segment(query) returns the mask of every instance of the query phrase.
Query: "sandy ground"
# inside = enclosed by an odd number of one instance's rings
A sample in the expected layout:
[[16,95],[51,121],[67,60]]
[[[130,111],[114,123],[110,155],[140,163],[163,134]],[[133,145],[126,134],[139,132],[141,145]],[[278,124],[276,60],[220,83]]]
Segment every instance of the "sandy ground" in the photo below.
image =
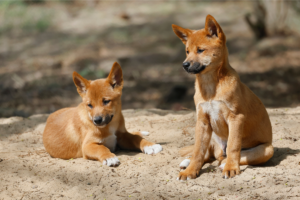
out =
[[127,128],[131,131],[143,130],[152,133],[146,138],[161,144],[164,148],[162,152],[152,156],[137,152],[118,151],[116,154],[122,163],[118,168],[103,166],[100,162],[81,159],[64,160],[52,158],[45,152],[42,141],[42,134],[48,115],[35,115],[28,118],[14,117],[0,119],[0,199],[107,199],[231,199],[300,199],[300,193],[300,164],[299,146],[300,142],[299,127],[300,107],[293,109],[268,109],[272,123],[274,136],[273,143],[275,150],[274,157],[263,166],[241,166],[242,174],[234,178],[226,180],[221,177],[221,172],[217,167],[218,163],[205,164],[198,179],[181,182],[176,180],[179,170],[179,163],[184,159],[178,155],[178,151],[181,147],[192,144],[194,140],[195,112],[189,111],[178,112],[157,110],[124,110]]

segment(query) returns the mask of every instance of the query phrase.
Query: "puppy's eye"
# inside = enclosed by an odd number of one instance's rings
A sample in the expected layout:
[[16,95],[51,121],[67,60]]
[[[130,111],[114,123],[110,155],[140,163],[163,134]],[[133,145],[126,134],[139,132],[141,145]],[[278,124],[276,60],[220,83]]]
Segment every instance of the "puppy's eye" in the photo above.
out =
[[110,100],[103,100],[103,105],[108,105],[106,104],[110,103]]
[[90,104],[87,105],[87,106],[92,109],[94,107]]
[[189,51],[186,51],[187,54],[189,54]]
[[202,49],[199,49],[198,48],[197,53],[201,53],[205,50]]

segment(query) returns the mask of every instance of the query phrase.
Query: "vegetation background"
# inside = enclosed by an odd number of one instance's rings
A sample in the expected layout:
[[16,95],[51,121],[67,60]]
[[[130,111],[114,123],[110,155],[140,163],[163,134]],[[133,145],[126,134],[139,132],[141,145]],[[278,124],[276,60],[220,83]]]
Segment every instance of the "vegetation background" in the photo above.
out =
[[151,1],[98,1],[88,0],[60,1],[0,0],[0,117],[19,116],[27,117],[33,114],[53,112],[63,107],[76,106],[81,100],[72,81],[72,72],[76,71],[86,78],[93,79],[106,77],[114,61],[118,61],[123,69],[125,82],[122,100],[124,109],[156,108],[177,110],[194,109],[193,97],[194,91],[194,75],[187,74],[182,68],[182,63],[185,58],[184,46],[172,31],[171,24],[175,24],[192,29],[200,29],[204,27],[205,18],[207,14],[213,15],[222,27],[227,37],[227,45],[229,50],[231,66],[239,72],[242,81],[254,91],[267,107],[295,107],[300,105],[300,2],[279,0],[269,1],[195,1],[179,2]]

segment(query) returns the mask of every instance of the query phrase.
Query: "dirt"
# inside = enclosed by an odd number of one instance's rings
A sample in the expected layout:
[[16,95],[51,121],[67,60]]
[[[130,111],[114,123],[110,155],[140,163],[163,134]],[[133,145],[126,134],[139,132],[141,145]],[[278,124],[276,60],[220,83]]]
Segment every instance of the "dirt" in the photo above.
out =
[[[130,2],[68,3],[47,2],[38,4],[19,5],[18,1],[6,8],[0,1],[0,117],[9,117],[0,119],[0,199],[156,199],[300,199],[300,193],[299,119],[300,115],[300,73],[299,14],[294,9],[289,10],[291,34],[267,38],[257,42],[244,19],[245,14],[253,11],[252,2],[192,2],[186,3],[154,2],[148,3]],[[177,153],[180,148],[194,143],[195,113],[193,99],[195,77],[184,72],[181,66],[184,59],[184,46],[171,30],[171,24],[176,24],[186,28],[197,29],[203,28],[206,14],[212,14],[221,25],[226,35],[230,62],[240,75],[242,81],[254,91],[267,107],[272,122],[273,134],[274,155],[264,166],[241,166],[242,174],[232,179],[223,180],[217,161],[204,165],[199,178],[185,182],[176,181],[180,169],[179,164],[184,158]],[[148,139],[162,145],[164,149],[161,153],[151,156],[139,152],[117,151],[116,154],[122,163],[119,167],[111,168],[104,166],[99,162],[81,159],[64,160],[51,158],[44,149],[42,141],[42,134],[48,114],[64,107],[76,106],[81,100],[72,81],[72,72],[77,71],[86,78],[93,79],[105,77],[116,60],[122,65],[124,76],[124,86],[122,102],[124,110],[127,128],[131,131],[150,131]],[[170,109],[165,111],[151,108]]]
[[34,115],[28,118],[14,117],[0,119],[0,199],[107,199],[238,199],[300,199],[300,175],[299,171],[300,163],[300,153],[299,148],[300,142],[299,129],[300,107],[295,108],[268,109],[273,129],[273,144],[275,152],[273,157],[265,164],[261,166],[241,166],[242,174],[231,179],[224,179],[216,161],[204,165],[197,179],[182,182],[175,180],[180,170],[179,165],[184,158],[179,156],[178,152],[180,148],[194,143],[195,112],[187,111],[165,111],[156,109],[144,110],[124,110],[127,128],[131,131],[141,130],[151,132],[147,139],[157,142],[163,146],[163,151],[156,155],[146,155],[140,152],[134,152],[118,150],[116,154],[122,164],[115,168],[104,166],[100,162],[82,159],[83,158],[66,160],[51,158],[44,148],[42,141],[42,134],[48,115]]

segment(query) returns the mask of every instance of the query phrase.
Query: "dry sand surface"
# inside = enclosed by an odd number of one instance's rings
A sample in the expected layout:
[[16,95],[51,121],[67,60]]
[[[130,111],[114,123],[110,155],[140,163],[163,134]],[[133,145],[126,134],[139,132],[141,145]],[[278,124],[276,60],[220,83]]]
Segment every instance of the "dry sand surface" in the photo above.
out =
[[178,150],[182,147],[193,144],[194,140],[195,112],[189,111],[179,112],[156,110],[124,110],[127,128],[131,131],[143,130],[151,132],[147,139],[161,144],[164,148],[162,152],[156,155],[146,155],[140,152],[118,151],[116,154],[121,162],[121,166],[114,168],[103,166],[100,162],[81,159],[64,160],[52,158],[45,152],[42,141],[42,134],[48,115],[35,115],[28,118],[13,117],[0,119],[0,199],[104,199],[108,200],[113,199],[229,199],[300,199],[300,175],[299,166],[300,158],[299,151],[300,137],[299,132],[300,124],[300,107],[292,109],[268,109],[272,123],[274,136],[273,143],[275,150],[274,157],[263,166],[241,166],[242,174],[227,180],[222,178],[217,161],[210,164],[205,164],[198,179],[181,182],[176,180],[179,170],[179,163],[184,159],[178,155]]

